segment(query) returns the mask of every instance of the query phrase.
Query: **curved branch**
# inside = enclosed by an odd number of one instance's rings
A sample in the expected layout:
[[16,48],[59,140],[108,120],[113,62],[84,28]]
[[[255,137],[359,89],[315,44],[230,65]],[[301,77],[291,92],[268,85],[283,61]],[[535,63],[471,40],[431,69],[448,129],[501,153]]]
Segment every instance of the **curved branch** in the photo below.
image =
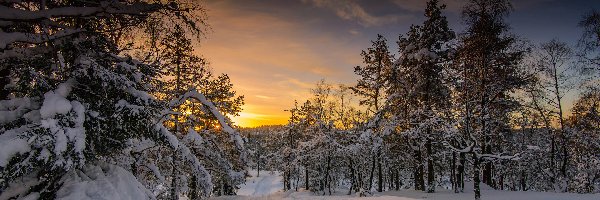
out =
[[40,44],[46,42],[52,41],[57,39],[65,37],[82,32],[84,31],[80,29],[68,29],[62,30],[56,33],[51,35],[41,34],[26,33],[20,32],[12,32],[8,33],[6,32],[0,31],[0,46],[0,50],[7,50],[9,45],[15,43],[19,42],[33,44]]
[[104,14],[116,14],[139,15],[143,15],[160,9],[164,7],[164,5],[160,4],[135,3],[131,4],[125,4],[117,2],[110,3],[106,2],[101,2],[99,7],[66,7],[54,8],[43,10],[31,11],[3,6],[0,5],[0,20],[5,21],[36,21],[45,19],[49,19],[61,17],[77,17],[96,16]]

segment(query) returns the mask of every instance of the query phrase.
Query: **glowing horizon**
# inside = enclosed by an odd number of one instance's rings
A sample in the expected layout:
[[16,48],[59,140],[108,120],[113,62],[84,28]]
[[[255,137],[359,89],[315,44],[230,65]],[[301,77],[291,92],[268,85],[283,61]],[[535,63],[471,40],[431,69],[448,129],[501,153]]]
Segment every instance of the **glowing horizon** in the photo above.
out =
[[[395,43],[399,34],[406,33],[411,24],[421,24],[426,0],[386,0],[377,2],[358,0],[339,1],[333,0],[310,0],[268,1],[248,0],[243,1],[221,0],[207,0],[205,4],[211,29],[205,39],[196,44],[196,52],[207,59],[215,72],[228,74],[238,94],[245,96],[245,104],[239,116],[231,118],[236,125],[246,127],[282,124],[287,123],[289,113],[283,110],[290,109],[294,104],[294,99],[303,102],[309,95],[309,91],[319,80],[324,79],[330,83],[352,84],[359,78],[353,74],[353,67],[361,64],[360,52],[368,47],[377,34],[383,34],[388,40],[391,53],[397,54]],[[514,1],[514,11],[506,21],[511,25],[513,33],[538,43],[557,38],[574,45],[580,37],[581,31],[574,31],[582,15],[593,8],[600,9],[600,2],[577,0],[570,2],[551,0]],[[444,13],[448,18],[451,28],[460,33],[464,26],[460,18],[461,8],[465,1],[457,0],[440,0],[449,6]]]

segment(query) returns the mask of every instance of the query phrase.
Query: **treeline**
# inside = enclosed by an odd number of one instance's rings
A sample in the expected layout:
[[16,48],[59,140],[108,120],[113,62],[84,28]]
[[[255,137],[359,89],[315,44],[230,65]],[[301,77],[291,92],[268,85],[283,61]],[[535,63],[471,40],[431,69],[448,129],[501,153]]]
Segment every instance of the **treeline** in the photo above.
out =
[[[556,40],[537,45],[531,45],[511,34],[505,20],[512,8],[508,0],[472,0],[464,7],[462,19],[467,26],[465,30],[457,34],[448,27],[448,22],[441,12],[446,7],[435,0],[429,0],[425,9],[426,20],[421,25],[412,25],[407,33],[399,36],[397,57],[388,50],[388,41],[380,35],[372,43],[372,47],[362,51],[363,65],[355,67],[354,72],[361,78],[353,85],[345,88],[319,82],[312,91],[313,96],[303,104],[297,104],[289,110],[291,117],[288,124],[280,128],[260,129],[248,135],[250,141],[257,141],[251,148],[251,163],[283,172],[285,190],[305,189],[328,195],[340,188],[348,188],[348,194],[368,195],[372,192],[412,188],[433,193],[437,187],[451,188],[456,192],[463,192],[466,182],[472,182],[476,199],[480,199],[481,182],[497,190],[542,191],[593,193],[600,192],[600,92],[599,78],[600,16],[596,11],[586,14],[579,25],[583,28],[583,35],[577,48]],[[566,97],[574,91],[581,93],[570,110],[565,109]],[[359,106],[351,101],[351,97],[358,97]]]
[[245,181],[247,158],[242,139],[236,130],[232,129],[229,117],[240,112],[244,97],[237,95],[227,75],[214,75],[204,58],[194,55],[192,41],[200,39],[207,27],[204,9],[197,1],[59,0],[19,1],[0,1],[0,118],[0,199],[77,199],[98,197],[120,199],[178,199],[182,197],[197,199],[215,195],[234,194],[236,186]]

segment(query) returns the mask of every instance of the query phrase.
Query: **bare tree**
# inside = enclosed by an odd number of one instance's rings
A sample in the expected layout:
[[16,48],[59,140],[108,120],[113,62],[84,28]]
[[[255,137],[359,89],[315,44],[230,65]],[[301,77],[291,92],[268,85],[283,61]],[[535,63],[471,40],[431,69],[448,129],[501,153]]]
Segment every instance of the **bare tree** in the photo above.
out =
[[[539,82],[542,92],[546,94],[544,100],[546,100],[546,105],[551,112],[553,118],[557,119],[559,134],[561,140],[562,156],[562,163],[560,169],[561,175],[566,178],[567,174],[568,162],[568,134],[565,129],[565,120],[563,103],[563,99],[568,92],[574,88],[575,84],[574,80],[576,73],[574,73],[574,68],[575,64],[573,51],[566,43],[556,40],[552,40],[548,42],[541,44],[536,67],[537,67],[539,76]],[[553,154],[556,152],[550,152]]]

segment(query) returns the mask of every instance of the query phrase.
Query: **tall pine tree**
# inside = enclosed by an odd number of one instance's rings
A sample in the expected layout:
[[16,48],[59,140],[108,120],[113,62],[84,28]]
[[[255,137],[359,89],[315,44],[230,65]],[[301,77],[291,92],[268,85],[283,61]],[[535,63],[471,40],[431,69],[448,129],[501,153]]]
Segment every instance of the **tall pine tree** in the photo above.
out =
[[[425,12],[426,20],[422,26],[412,26],[406,38],[401,37],[399,41],[400,57],[397,62],[394,80],[390,81],[390,87],[396,89],[390,91],[406,91],[406,95],[389,93],[392,102],[399,102],[403,100],[396,100],[392,98],[405,98],[404,102],[408,102],[407,117],[410,121],[406,132],[412,140],[415,163],[415,189],[425,190],[423,178],[423,165],[421,147],[425,146],[427,158],[427,192],[435,192],[435,179],[433,143],[440,140],[440,125],[449,109],[449,89],[443,80],[443,69],[448,66],[450,48],[449,43],[456,35],[449,29],[447,19],[440,14],[445,5],[439,5],[438,0],[432,0],[427,3]],[[413,80],[408,82],[395,80]]]
[[460,84],[458,88],[460,101],[464,106],[464,138],[471,142],[467,152],[472,153],[473,163],[473,174],[475,187],[475,198],[480,199],[480,164],[483,160],[483,182],[495,188],[496,183],[493,178],[494,164],[484,155],[490,155],[494,152],[500,150],[499,145],[503,135],[511,130],[508,123],[511,111],[518,106],[517,102],[511,97],[511,93],[525,85],[526,81],[519,67],[519,63],[523,57],[524,51],[515,48],[517,40],[508,33],[508,25],[503,21],[509,13],[512,6],[508,0],[471,0],[464,10],[463,15],[464,20],[468,26],[466,32],[461,38],[454,63],[461,76]]

